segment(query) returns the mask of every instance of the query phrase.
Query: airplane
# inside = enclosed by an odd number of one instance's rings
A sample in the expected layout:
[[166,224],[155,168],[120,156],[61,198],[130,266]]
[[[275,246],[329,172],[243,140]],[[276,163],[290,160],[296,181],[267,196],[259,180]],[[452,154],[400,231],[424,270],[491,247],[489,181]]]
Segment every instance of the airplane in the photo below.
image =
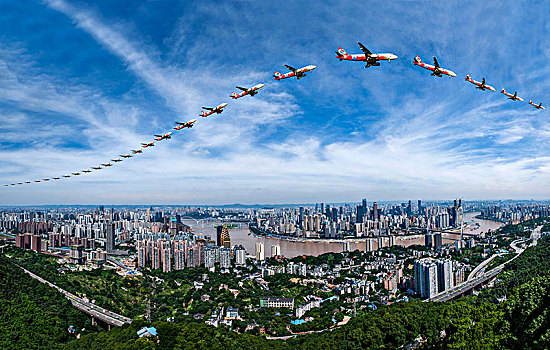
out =
[[3,185],[7,187],[10,185],[8,184]]
[[20,185],[24,184],[21,182],[16,183],[19,185]]
[[25,181],[26,184],[30,184],[32,182],[30,181]]
[[85,169],[87,170],[82,170],[83,173],[89,173],[92,171],[90,170]]
[[275,71],[273,76],[276,80],[280,80],[296,76],[298,81],[301,78],[306,76],[306,72],[314,70],[317,67],[314,65],[310,65],[297,69],[292,67],[288,65],[283,65],[292,72],[284,74],[282,74],[278,73],[280,72]]
[[[15,186],[17,184],[13,183],[12,182],[11,186]],[[41,181],[36,181],[39,182]]]
[[58,180],[61,178],[59,177],[53,177],[54,180]]
[[534,104],[530,99],[529,104],[532,105],[534,108],[539,109],[544,109],[546,108],[542,106],[542,103],[541,103],[538,105]]
[[98,170],[103,169],[99,166],[95,167],[92,167],[93,170]]
[[516,101],[516,100],[523,101],[525,101],[522,98],[517,96],[517,90],[513,95],[511,94],[506,92],[504,88],[502,88],[501,93],[505,94],[509,99]]
[[151,143],[141,143],[141,144],[143,148],[152,147],[154,146],[154,142],[149,142]]
[[67,174],[68,175],[63,175],[64,178],[70,178],[71,176]]
[[72,172],[71,174],[75,176],[77,176],[81,174],[78,172]]
[[487,89],[492,91],[496,91],[494,87],[487,85],[486,85],[484,76],[482,79],[482,81],[481,83],[472,79],[468,72],[465,80],[475,85],[477,89],[483,90]]
[[44,178],[43,181],[49,181],[49,178]]
[[243,92],[238,94],[234,92],[231,93],[230,97],[233,99],[237,99],[246,95],[250,95],[252,97],[257,94],[259,89],[260,89],[265,85],[263,84],[258,84],[250,88],[245,88],[237,86],[235,87],[238,89],[243,91]]
[[227,103],[223,103],[213,108],[206,107],[202,107],[202,109],[208,110],[208,112],[201,111],[200,117],[206,117],[214,113],[215,113],[219,114],[223,112],[223,107],[224,109],[227,105]]
[[101,165],[105,166],[103,167],[109,167],[113,165],[109,163],[102,163]]
[[133,156],[129,154],[124,154],[126,155],[119,155],[120,157],[125,158],[130,158]]
[[158,138],[155,139],[155,141],[161,141],[165,139],[171,139],[171,136],[172,132],[169,132],[163,135],[153,135]]
[[120,162],[123,161],[119,158],[115,158],[117,159],[112,159],[110,160],[116,163],[116,162]]
[[374,54],[367,49],[361,42],[357,42],[363,54],[348,54],[342,47],[338,47],[338,49],[335,53],[340,61],[344,60],[355,61],[366,61],[365,69],[371,66],[380,66],[380,63],[378,61],[384,60],[388,60],[390,63],[392,59],[396,59],[399,57],[394,54],[388,53]]
[[178,124],[172,129],[176,130],[180,130],[184,128],[192,128],[194,124],[197,120],[195,119],[191,119],[193,120],[186,122],[188,123],[175,122],[175,124]]
[[133,154],[142,153],[142,149],[137,149],[139,150],[131,150]]
[[[34,182],[38,183],[42,181],[39,180],[35,180]],[[16,184],[11,184],[14,185]]]
[[434,65],[433,66],[422,62],[419,56],[417,54],[415,58],[413,61],[414,64],[431,71],[433,72],[430,76],[435,76],[442,77],[442,73],[443,74],[453,77],[456,77],[456,73],[450,70],[446,69],[440,67],[438,62],[434,55],[433,59],[434,63]]

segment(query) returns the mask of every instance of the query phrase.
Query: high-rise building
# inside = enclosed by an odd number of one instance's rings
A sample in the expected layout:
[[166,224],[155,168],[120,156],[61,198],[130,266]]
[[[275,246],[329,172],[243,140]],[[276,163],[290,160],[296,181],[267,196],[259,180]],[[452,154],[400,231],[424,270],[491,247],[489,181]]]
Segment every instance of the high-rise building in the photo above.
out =
[[230,268],[231,266],[231,252],[230,248],[229,248],[224,247],[219,249],[220,268],[225,269]]
[[373,216],[373,221],[378,221],[379,219],[379,214],[378,209],[377,202],[373,202],[373,213],[372,218]]
[[419,214],[423,214],[422,207],[422,201],[420,200],[418,200],[418,212]]
[[246,264],[246,252],[245,248],[241,245],[235,247],[235,259],[236,265],[241,266],[247,265]]
[[106,249],[107,253],[111,253],[114,252],[115,246],[115,224],[113,223],[108,223],[106,226]]
[[433,237],[434,237],[433,244],[434,248],[437,249],[441,249],[442,245],[442,234],[440,233],[435,233]]
[[437,268],[438,290],[439,293],[448,290],[452,288],[454,284],[453,265],[451,260],[438,259],[436,262]]
[[265,260],[264,242],[257,242],[255,246],[256,250],[255,253],[256,259],[257,261],[261,261]]
[[218,226],[217,229],[217,245],[221,247],[230,248],[231,248],[231,244],[230,237],[229,229],[225,226]]
[[438,273],[437,265],[429,259],[422,259],[415,261],[414,266],[415,283],[416,291],[420,294],[422,298],[431,298],[435,296],[438,292],[438,278],[437,271]]
[[171,236],[175,236],[177,233],[177,224],[178,222],[176,217],[175,216],[171,216],[173,217],[170,217],[169,228],[169,232]]
[[271,248],[271,257],[281,256],[281,250],[280,245],[272,245]]

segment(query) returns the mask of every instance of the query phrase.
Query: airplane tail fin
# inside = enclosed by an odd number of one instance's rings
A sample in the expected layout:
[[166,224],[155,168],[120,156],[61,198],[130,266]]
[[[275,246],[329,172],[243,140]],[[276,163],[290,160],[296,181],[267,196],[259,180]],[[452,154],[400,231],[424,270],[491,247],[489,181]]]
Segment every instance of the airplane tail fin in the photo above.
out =
[[501,93],[505,93],[506,92],[504,88],[502,88]]
[[346,55],[347,55],[347,53],[342,47],[338,47],[338,51],[337,49],[336,54],[340,57]]
[[275,71],[273,77],[275,78],[279,78],[281,75],[279,72]]
[[530,99],[529,104],[533,104],[532,99],[531,101]]
[[422,62],[419,56],[417,54],[414,59],[414,62],[421,63]]
[[235,98],[236,98],[237,94],[234,92],[232,92],[230,96],[230,97]]
[[206,113],[203,111],[202,110],[200,116],[202,117],[206,117]]
[[467,75],[466,80],[472,79],[471,78],[471,77],[468,72]]

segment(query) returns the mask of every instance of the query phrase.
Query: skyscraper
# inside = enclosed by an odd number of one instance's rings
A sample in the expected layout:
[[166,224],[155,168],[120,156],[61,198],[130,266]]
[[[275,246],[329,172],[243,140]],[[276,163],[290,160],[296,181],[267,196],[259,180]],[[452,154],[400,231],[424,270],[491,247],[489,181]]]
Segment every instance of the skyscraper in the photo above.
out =
[[439,293],[448,290],[453,287],[454,283],[453,278],[453,265],[451,260],[438,259],[436,262],[437,268],[438,290]]
[[438,292],[438,280],[437,271],[438,273],[437,265],[429,259],[422,259],[415,261],[414,266],[415,283],[416,291],[420,294],[422,298],[431,298],[435,296]]
[[281,256],[281,252],[280,245],[272,245],[271,248],[271,257]]
[[229,248],[231,247],[230,234],[228,228],[225,226],[218,226],[217,229],[217,245]]
[[265,260],[264,242],[259,242],[255,244],[256,252],[256,259],[257,261],[261,261]]
[[235,255],[236,265],[242,266],[246,265],[246,252],[245,248],[241,245],[240,245],[236,247],[235,248]]
[[106,249],[107,253],[111,253],[114,252],[115,246],[115,224],[113,223],[107,223],[106,232]]
[[373,219],[374,221],[378,221],[379,220],[379,216],[377,202],[373,202]]

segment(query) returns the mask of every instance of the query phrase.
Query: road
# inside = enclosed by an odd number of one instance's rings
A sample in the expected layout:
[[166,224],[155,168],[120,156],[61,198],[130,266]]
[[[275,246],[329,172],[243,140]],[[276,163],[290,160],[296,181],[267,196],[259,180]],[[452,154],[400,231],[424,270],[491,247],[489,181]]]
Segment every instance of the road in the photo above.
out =
[[[496,256],[493,256],[482,263],[483,267],[477,270],[479,271],[484,270],[482,272],[474,274],[474,276],[466,281],[426,301],[431,301],[435,302],[448,301],[486,281],[495,277],[503,270],[505,265],[520,256],[524,251],[526,250],[517,246],[517,243],[523,240],[516,240],[511,243],[511,247],[518,253],[515,257],[487,272],[484,271],[485,266]],[[539,226],[533,230],[530,237],[533,241],[530,246],[536,246],[541,235],[541,230],[543,226]]]
[[32,277],[45,284],[56,289],[60,292],[76,307],[80,310],[105,322],[111,325],[120,326],[133,321],[132,319],[115,313],[89,302],[73,294],[68,292],[52,283],[20,266],[19,267]]

